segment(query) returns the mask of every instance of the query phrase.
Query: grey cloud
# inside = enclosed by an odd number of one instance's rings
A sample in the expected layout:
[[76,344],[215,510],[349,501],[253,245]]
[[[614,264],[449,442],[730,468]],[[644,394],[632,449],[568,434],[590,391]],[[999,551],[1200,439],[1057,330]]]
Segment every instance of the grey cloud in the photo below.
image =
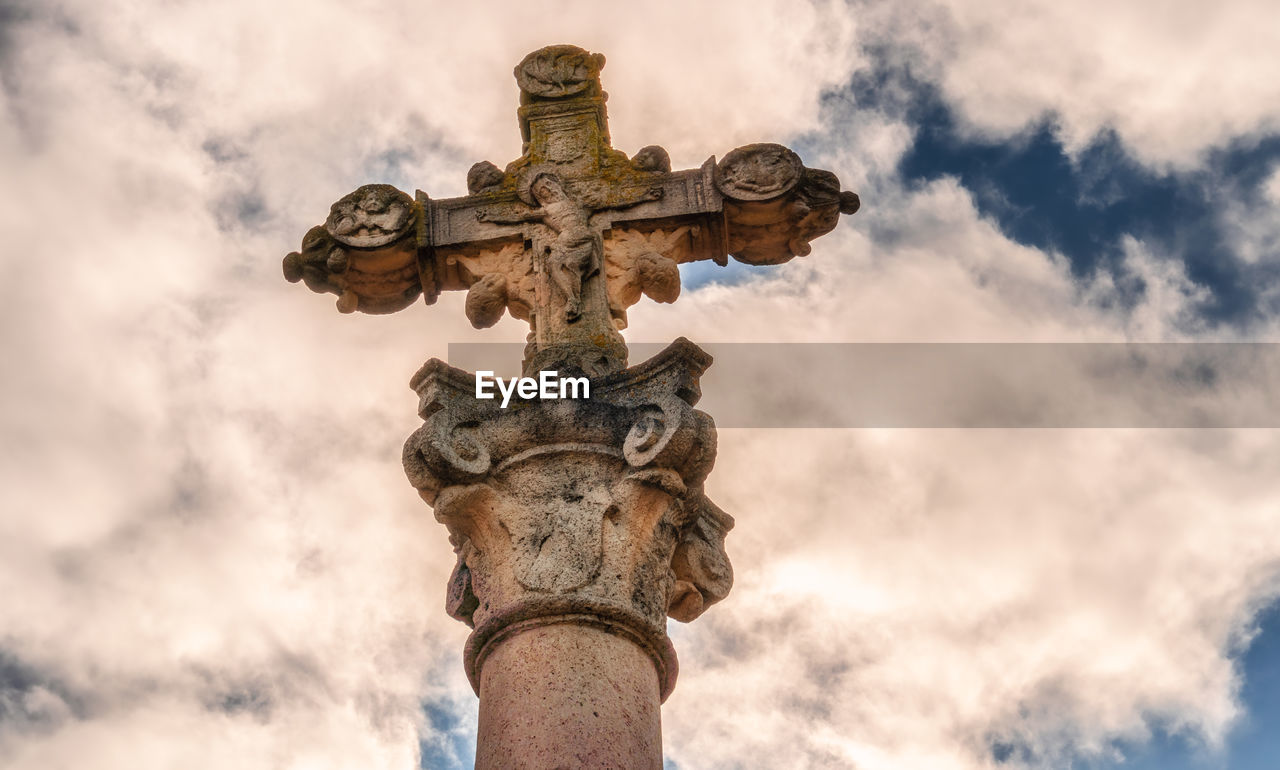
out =
[[26,662],[11,651],[0,648],[0,746],[3,742],[5,733],[22,732],[48,732],[57,729],[60,723],[69,718],[83,718],[89,710],[84,697],[58,678],[56,674]]

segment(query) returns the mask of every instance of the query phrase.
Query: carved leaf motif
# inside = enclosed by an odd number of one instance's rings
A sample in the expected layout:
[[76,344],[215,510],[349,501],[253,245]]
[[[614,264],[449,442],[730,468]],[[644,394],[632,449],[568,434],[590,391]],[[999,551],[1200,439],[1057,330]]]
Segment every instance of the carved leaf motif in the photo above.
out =
[[[531,308],[536,304],[536,278],[534,274],[532,258],[521,242],[511,242],[495,248],[462,252],[446,255],[445,260],[457,274],[456,280],[469,289],[468,304],[479,314],[474,317],[468,310],[468,318],[475,324],[480,319],[480,329],[492,325],[500,318],[504,307],[517,319],[529,321]],[[487,285],[476,290],[477,285],[487,280]],[[495,275],[501,278],[488,278]]]
[[724,546],[725,534],[733,527],[734,519],[704,496],[700,494],[688,502],[698,509],[693,523],[682,534],[672,559],[672,568],[676,581],[668,611],[670,616],[683,622],[690,622],[701,614],[706,608],[727,596],[733,584],[733,571]]
[[460,550],[457,562],[451,575],[446,590],[446,612],[452,617],[465,623],[469,626],[473,626],[473,615],[479,604],[478,600],[473,591],[470,569],[466,563],[465,553],[472,548],[468,542],[464,550]]
[[486,274],[497,273],[510,277],[514,275],[513,269],[520,254],[524,251],[523,244],[518,242],[505,244],[497,249],[490,249],[480,250],[471,255],[460,255],[456,259],[476,281]]
[[686,237],[691,231],[691,227],[686,225],[671,229],[657,229],[647,232],[635,230],[615,230],[606,248],[611,246],[619,259],[647,252],[657,253],[679,262],[684,261],[690,251],[689,243]]
[[605,244],[605,269],[609,302],[614,315],[625,323],[625,309],[638,302],[642,292],[659,302],[672,302],[678,297],[680,288],[677,263],[691,259],[690,225],[671,229],[657,229],[647,232],[620,229],[613,231],[612,236]]

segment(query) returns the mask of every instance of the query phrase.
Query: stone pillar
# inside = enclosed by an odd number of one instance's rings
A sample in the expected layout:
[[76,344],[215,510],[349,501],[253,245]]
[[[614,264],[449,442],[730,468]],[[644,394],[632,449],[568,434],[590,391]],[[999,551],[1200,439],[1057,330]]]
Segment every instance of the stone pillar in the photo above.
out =
[[584,612],[529,620],[507,626],[502,638],[491,641],[480,675],[480,705],[476,768],[633,768],[637,770],[662,769],[659,677],[647,649],[635,642],[626,628]]
[[433,359],[412,380],[425,424],[405,443],[405,467],[409,478],[448,529],[458,558],[447,592],[447,612],[474,628],[463,655],[467,674],[481,701],[477,769],[506,768],[661,768],[660,706],[676,683],[677,658],[664,629],[667,615],[687,622],[727,594],[733,579],[723,540],[734,521],[705,497],[703,483],[715,459],[715,432],[711,417],[693,408],[699,396],[698,380],[711,358],[683,338],[646,363],[591,381],[589,398],[515,401],[503,410],[497,400],[476,400],[474,376]]

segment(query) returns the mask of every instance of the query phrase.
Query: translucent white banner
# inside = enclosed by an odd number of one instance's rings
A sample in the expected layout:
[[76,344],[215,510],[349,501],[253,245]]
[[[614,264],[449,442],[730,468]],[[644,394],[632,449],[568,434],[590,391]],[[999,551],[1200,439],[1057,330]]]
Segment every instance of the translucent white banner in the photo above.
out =
[[[719,427],[905,428],[1280,428],[1280,343],[1053,343],[789,344],[711,343],[699,345],[716,359],[702,379],[702,399],[698,407],[712,415]],[[451,344],[450,364],[470,371],[493,370],[506,377],[518,375],[524,346],[516,344]],[[661,351],[666,344],[630,344],[632,365]]]

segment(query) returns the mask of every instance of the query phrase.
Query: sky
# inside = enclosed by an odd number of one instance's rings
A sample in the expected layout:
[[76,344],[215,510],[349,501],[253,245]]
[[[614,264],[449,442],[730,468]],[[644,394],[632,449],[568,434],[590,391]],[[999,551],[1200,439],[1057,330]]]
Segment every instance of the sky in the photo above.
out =
[[[408,377],[453,342],[522,341],[523,325],[508,318],[484,333],[469,328],[457,293],[389,316],[339,315],[327,298],[283,281],[279,261],[344,193],[371,181],[461,196],[470,164],[520,155],[513,65],[539,46],[566,42],[604,53],[613,145],[628,153],[659,143],[683,169],[752,141],[782,142],[862,195],[862,210],[792,263],[772,268],[687,266],[679,302],[631,309],[629,341],[895,343],[1280,342],[1280,33],[1273,0],[1077,2],[1039,0],[423,3],[395,0],[192,3],[176,0],[0,2],[0,354],[0,766],[17,770],[149,768],[300,770],[469,767],[477,707],[460,665],[467,629],[442,612],[453,557],[446,535],[403,477],[399,448],[418,423]],[[738,581],[728,599],[691,624],[670,623],[682,674],[662,713],[667,766],[684,770],[758,767],[962,770],[1021,768],[1253,770],[1280,767],[1280,437],[1274,428],[1120,428],[723,428],[708,494],[738,521],[727,542]],[[1204,398],[1229,404],[1232,386],[1208,381]],[[752,395],[753,382],[718,383]]]

